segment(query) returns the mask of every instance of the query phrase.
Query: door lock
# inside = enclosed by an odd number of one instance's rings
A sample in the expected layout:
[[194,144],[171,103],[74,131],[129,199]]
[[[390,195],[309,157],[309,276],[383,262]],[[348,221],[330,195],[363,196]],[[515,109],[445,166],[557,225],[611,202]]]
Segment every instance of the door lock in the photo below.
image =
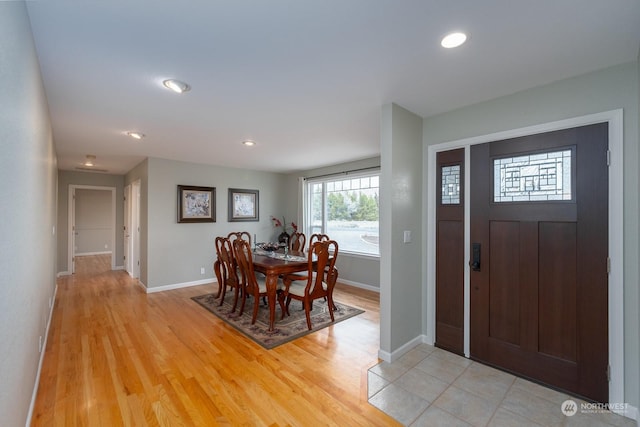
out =
[[472,246],[472,261],[469,262],[470,266],[473,271],[481,271],[481,244],[479,243],[473,243]]

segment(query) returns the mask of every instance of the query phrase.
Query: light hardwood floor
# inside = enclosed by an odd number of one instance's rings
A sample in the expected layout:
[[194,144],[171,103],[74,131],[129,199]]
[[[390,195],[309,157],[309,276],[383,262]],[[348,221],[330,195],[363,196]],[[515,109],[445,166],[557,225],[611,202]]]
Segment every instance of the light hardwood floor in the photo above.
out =
[[367,402],[367,369],[378,363],[379,333],[379,302],[377,293],[338,284],[335,295],[336,300],[365,309],[365,313],[272,350],[265,350],[192,301],[190,297],[218,290],[214,284],[148,294],[123,271],[111,271],[93,274],[79,274],[60,278],[32,422],[34,426],[78,425],[193,426],[235,425],[258,426],[305,426],[309,425],[364,426],[400,425]]
[[75,275],[93,275],[106,272],[111,271],[111,254],[103,254],[99,255],[75,255]]

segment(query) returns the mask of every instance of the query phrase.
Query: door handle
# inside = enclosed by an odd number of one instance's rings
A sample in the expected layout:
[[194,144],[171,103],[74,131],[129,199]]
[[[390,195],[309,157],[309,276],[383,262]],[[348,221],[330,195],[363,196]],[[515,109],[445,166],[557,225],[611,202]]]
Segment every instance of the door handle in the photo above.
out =
[[473,243],[472,246],[472,259],[469,264],[470,265],[472,270],[475,271],[480,271],[481,269],[481,244],[479,243]]

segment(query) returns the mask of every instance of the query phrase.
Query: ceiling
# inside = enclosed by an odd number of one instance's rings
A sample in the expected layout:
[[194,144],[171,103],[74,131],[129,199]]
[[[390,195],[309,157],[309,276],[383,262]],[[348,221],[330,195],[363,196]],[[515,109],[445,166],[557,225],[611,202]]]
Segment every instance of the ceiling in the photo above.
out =
[[[95,168],[122,175],[148,157],[278,172],[290,172],[378,156],[381,105],[393,102],[425,117],[605,67],[637,60],[640,43],[640,0],[447,0],[192,0],[188,1],[148,0],[42,0],[26,1],[48,100],[60,170],[81,168],[87,154],[96,155]],[[466,45],[448,51],[438,45],[442,36],[453,30],[463,30],[471,36]],[[175,95],[162,86],[163,79],[175,78],[191,84],[191,91]],[[127,136],[127,131],[142,132],[147,136],[138,142]],[[257,143],[249,148],[240,143],[249,138]]]

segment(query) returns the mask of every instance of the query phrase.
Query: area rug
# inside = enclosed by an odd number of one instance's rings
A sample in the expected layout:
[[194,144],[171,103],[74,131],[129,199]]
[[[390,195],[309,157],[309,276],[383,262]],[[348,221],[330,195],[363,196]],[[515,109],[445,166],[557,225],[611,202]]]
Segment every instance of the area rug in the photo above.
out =
[[327,303],[323,300],[315,300],[311,314],[312,330],[308,330],[305,315],[301,302],[292,299],[289,308],[290,315],[280,320],[281,315],[280,306],[276,304],[276,319],[274,331],[268,332],[268,326],[269,314],[268,307],[261,301],[256,323],[251,326],[251,316],[253,309],[253,301],[248,298],[243,315],[238,315],[239,305],[235,312],[231,313],[233,302],[232,291],[225,298],[224,303],[220,306],[220,299],[216,299],[214,293],[192,297],[193,300],[248,337],[265,348],[270,349],[360,314],[365,311],[334,301],[337,308],[334,312],[335,323],[331,321]]

